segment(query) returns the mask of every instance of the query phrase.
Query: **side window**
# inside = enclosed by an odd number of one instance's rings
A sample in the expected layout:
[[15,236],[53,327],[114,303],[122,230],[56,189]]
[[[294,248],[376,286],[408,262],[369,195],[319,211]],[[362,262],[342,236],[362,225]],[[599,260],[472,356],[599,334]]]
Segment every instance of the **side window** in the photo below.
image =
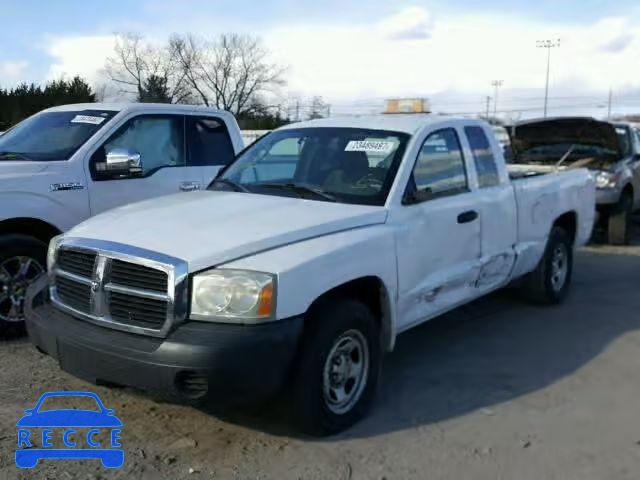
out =
[[[90,167],[92,177],[97,180],[104,180],[118,178],[148,177],[163,167],[184,167],[186,163],[184,152],[184,117],[171,115],[142,115],[129,120],[112,135],[92,156]],[[141,172],[129,176],[121,175],[115,177],[106,170],[106,154],[117,149],[125,149],[131,153],[140,155]]]
[[226,166],[234,160],[235,154],[233,146],[225,123],[221,120],[211,117],[199,117],[187,116],[187,136],[188,140],[187,145],[188,158],[187,162],[188,166]]
[[409,190],[419,200],[426,200],[443,196],[453,195],[468,191],[468,184],[462,151],[458,137],[454,129],[450,128],[432,133],[425,141],[418,156],[413,172]]
[[492,187],[500,184],[500,180],[496,163],[490,143],[483,129],[477,126],[469,126],[464,129],[471,148],[478,177],[479,186],[482,188]]

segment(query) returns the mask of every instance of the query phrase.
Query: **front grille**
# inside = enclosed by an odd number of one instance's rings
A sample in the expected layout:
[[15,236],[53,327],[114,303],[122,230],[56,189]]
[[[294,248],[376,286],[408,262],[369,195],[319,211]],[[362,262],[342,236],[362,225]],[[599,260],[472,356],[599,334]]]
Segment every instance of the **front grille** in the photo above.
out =
[[67,272],[89,278],[92,277],[93,273],[96,256],[97,256],[95,252],[90,252],[64,249],[60,249],[57,255],[56,263],[59,268]]
[[146,298],[115,292],[110,292],[108,300],[108,306],[112,319],[120,323],[154,329],[160,329],[166,321],[167,311],[167,301]]
[[55,283],[58,296],[62,302],[75,309],[83,313],[90,313],[91,306],[90,304],[91,286],[77,282],[61,276],[56,276]]
[[52,300],[57,307],[74,309],[71,313],[83,319],[116,329],[158,336],[166,335],[175,316],[178,320],[184,317],[186,309],[183,305],[177,310],[173,301],[177,288],[181,293],[186,286],[185,280],[186,273],[181,273],[180,282],[173,285],[177,267],[180,272],[186,272],[186,265],[177,261],[171,257],[154,256],[140,258],[141,263],[136,263],[137,257],[125,255],[98,247],[97,251],[90,251],[84,243],[76,249],[74,245],[63,245],[57,252],[50,291]]
[[129,262],[118,260],[113,260],[111,264],[111,270],[109,275],[109,279],[111,283],[127,287],[163,293],[167,293],[168,274],[164,271],[160,270]]

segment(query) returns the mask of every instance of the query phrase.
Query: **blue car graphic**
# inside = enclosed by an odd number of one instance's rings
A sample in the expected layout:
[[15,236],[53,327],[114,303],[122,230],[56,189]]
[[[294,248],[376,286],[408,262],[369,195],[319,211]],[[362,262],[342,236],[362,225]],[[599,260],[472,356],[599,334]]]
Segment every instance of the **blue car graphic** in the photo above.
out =
[[[66,448],[60,449],[48,448],[18,448],[15,452],[16,465],[21,468],[34,468],[40,459],[100,459],[104,467],[111,468],[120,468],[124,462],[124,452],[122,448],[98,448],[99,444],[92,441],[93,435],[98,433],[100,427],[111,429],[111,447],[121,447],[118,442],[120,430],[123,424],[114,414],[114,409],[106,409],[95,393],[75,391],[63,391],[61,392],[49,392],[42,395],[34,408],[25,410],[26,415],[17,422],[18,432],[18,446],[25,446],[30,447],[29,437],[30,433],[28,429],[34,427],[61,427],[68,428],[64,435],[64,442],[67,447],[73,447],[76,443],[68,443],[68,433],[75,433],[74,427],[84,428],[88,427],[92,428],[87,435],[87,442],[96,448]],[[100,411],[69,409],[48,410],[40,412],[39,410],[45,398],[61,396],[82,397],[92,397],[96,402]],[[43,447],[46,445],[44,440],[52,437],[46,437],[43,429]]]

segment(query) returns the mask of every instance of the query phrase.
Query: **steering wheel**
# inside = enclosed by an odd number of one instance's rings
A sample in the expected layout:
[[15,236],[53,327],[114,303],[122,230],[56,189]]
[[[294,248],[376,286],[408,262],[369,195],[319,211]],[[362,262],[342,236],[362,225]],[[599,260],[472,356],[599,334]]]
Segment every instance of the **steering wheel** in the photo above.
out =
[[381,189],[383,186],[383,181],[379,179],[374,175],[370,173],[358,180],[355,184],[356,187],[365,187]]

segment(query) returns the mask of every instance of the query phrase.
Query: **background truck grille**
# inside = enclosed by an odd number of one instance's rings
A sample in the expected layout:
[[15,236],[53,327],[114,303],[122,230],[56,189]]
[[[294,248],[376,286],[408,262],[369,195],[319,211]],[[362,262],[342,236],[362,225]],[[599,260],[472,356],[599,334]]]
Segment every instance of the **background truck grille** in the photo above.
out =
[[89,278],[93,277],[93,273],[96,256],[97,256],[95,252],[90,252],[61,249],[57,255],[57,263],[59,268],[67,272],[82,276]]
[[168,277],[166,272],[141,265],[114,259],[111,264],[111,271],[109,277],[110,282],[117,285],[163,293],[167,293],[167,281]]
[[82,318],[115,328],[154,335],[167,331],[171,317],[174,312],[173,296],[175,285],[168,284],[173,265],[144,260],[145,265],[135,263],[135,256],[129,261],[114,257],[118,254],[106,252],[93,252],[84,248],[76,249],[64,246],[57,251],[51,289],[52,298],[59,307],[73,309],[75,314],[82,314]]

